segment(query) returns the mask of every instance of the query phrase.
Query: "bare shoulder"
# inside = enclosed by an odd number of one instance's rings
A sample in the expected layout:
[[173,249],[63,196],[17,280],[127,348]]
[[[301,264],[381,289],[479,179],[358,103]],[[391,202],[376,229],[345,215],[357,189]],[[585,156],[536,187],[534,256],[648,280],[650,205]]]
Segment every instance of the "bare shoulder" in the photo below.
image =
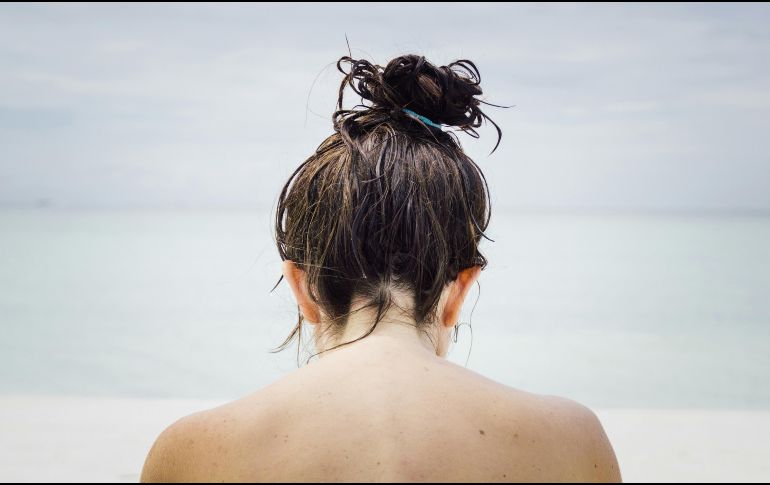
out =
[[497,425],[511,435],[509,442],[516,443],[515,449],[517,454],[524,452],[519,445],[523,442],[527,442],[527,457],[541,464],[543,470],[559,471],[560,475],[552,478],[556,480],[603,482],[621,482],[621,476],[614,451],[599,419],[591,409],[575,401],[561,397],[535,394],[510,387],[463,368],[447,363],[446,367],[455,371],[465,379],[453,379],[453,385],[458,386],[460,381],[473,387],[465,394],[472,396],[484,395],[485,399],[474,398],[475,402],[483,402],[484,412],[490,414]]
[[201,411],[182,418],[167,427],[156,439],[147,455],[141,475],[140,481],[144,483],[153,482],[167,482],[184,481],[193,459],[197,439],[202,433],[208,420],[209,411]]
[[194,413],[178,420],[170,425],[158,436],[147,455],[141,475],[140,481],[145,483],[152,482],[167,482],[192,481],[205,475],[205,467],[211,458],[216,458],[212,453],[213,444],[222,435],[230,420],[229,406],[227,405]]
[[566,456],[571,456],[570,479],[578,481],[605,482],[622,482],[618,463],[613,448],[598,417],[591,409],[573,400],[555,396],[537,396],[542,406],[543,417],[565,448]]
[[227,471],[237,473],[233,460],[236,450],[240,449],[242,444],[241,439],[245,436],[253,435],[265,421],[266,410],[274,406],[268,406],[264,390],[260,390],[249,395],[213,408],[197,412],[181,418],[164,429],[156,439],[146,458],[141,475],[140,482],[160,482],[199,481],[215,477],[220,478],[221,474]]

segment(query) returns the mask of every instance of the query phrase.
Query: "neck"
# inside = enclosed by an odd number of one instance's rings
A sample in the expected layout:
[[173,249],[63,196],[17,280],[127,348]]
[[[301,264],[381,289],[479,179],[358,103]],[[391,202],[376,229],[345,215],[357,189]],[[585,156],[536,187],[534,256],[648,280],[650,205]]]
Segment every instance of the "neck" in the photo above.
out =
[[[335,351],[334,347],[342,345],[339,349],[343,349],[351,346],[398,346],[400,352],[419,353],[434,356],[444,356],[446,352],[446,343],[438,324],[434,323],[423,324],[418,327],[412,319],[394,303],[372,330],[376,316],[376,309],[365,308],[351,312],[341,332],[321,332],[328,327],[322,324],[316,328],[316,345],[320,358]],[[341,344],[352,342],[346,346]]]

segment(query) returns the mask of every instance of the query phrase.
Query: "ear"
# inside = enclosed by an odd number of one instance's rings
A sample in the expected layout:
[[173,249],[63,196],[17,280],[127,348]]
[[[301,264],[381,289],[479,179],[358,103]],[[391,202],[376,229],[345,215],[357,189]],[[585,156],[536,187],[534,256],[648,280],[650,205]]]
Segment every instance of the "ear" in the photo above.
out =
[[284,277],[287,281],[294,295],[300,310],[305,320],[310,324],[316,324],[320,322],[320,310],[318,305],[310,298],[307,285],[307,277],[306,272],[302,270],[292,261],[288,260],[284,260],[282,264],[282,270]]
[[477,265],[463,270],[459,272],[457,278],[451,284],[447,298],[446,298],[440,318],[441,323],[446,327],[452,327],[457,323],[463,303],[471,287],[477,280],[481,270],[481,267]]

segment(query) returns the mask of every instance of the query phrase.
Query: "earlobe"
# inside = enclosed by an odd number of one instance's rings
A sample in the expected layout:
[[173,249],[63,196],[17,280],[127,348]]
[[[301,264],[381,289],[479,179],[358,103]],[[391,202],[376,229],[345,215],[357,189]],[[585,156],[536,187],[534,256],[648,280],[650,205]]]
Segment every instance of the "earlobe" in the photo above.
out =
[[310,324],[316,324],[320,322],[320,310],[318,305],[310,297],[307,285],[307,274],[292,261],[288,260],[284,260],[282,264],[282,272],[290,287],[305,321]]

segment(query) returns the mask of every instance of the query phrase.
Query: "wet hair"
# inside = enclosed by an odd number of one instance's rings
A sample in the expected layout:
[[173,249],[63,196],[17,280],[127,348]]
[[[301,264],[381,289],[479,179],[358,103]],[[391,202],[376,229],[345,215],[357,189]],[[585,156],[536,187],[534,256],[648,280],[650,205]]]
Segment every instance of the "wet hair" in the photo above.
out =
[[[419,55],[397,56],[384,67],[346,56],[337,61],[337,68],[344,74],[333,119],[334,132],[290,176],[279,196],[275,218],[275,239],[282,260],[290,260],[306,273],[309,295],[319,306],[331,332],[343,330],[353,300],[365,302],[362,308],[376,308],[375,321],[363,338],[370,334],[393,303],[393,293],[396,289],[413,295],[413,306],[407,310],[419,329],[434,321],[442,290],[465,268],[488,265],[478,246],[488,225],[491,213],[487,182],[479,166],[463,151],[455,131],[478,137],[477,129],[486,120],[497,129],[497,149],[502,131],[482,110],[480,75],[473,61],[459,60],[438,68]],[[350,109],[343,109],[343,96],[347,87],[361,97],[361,103]],[[300,312],[295,328],[277,350],[283,350],[296,338],[301,339],[303,318]],[[433,124],[409,114],[405,109],[429,119]],[[446,125],[443,130],[432,125]]]

